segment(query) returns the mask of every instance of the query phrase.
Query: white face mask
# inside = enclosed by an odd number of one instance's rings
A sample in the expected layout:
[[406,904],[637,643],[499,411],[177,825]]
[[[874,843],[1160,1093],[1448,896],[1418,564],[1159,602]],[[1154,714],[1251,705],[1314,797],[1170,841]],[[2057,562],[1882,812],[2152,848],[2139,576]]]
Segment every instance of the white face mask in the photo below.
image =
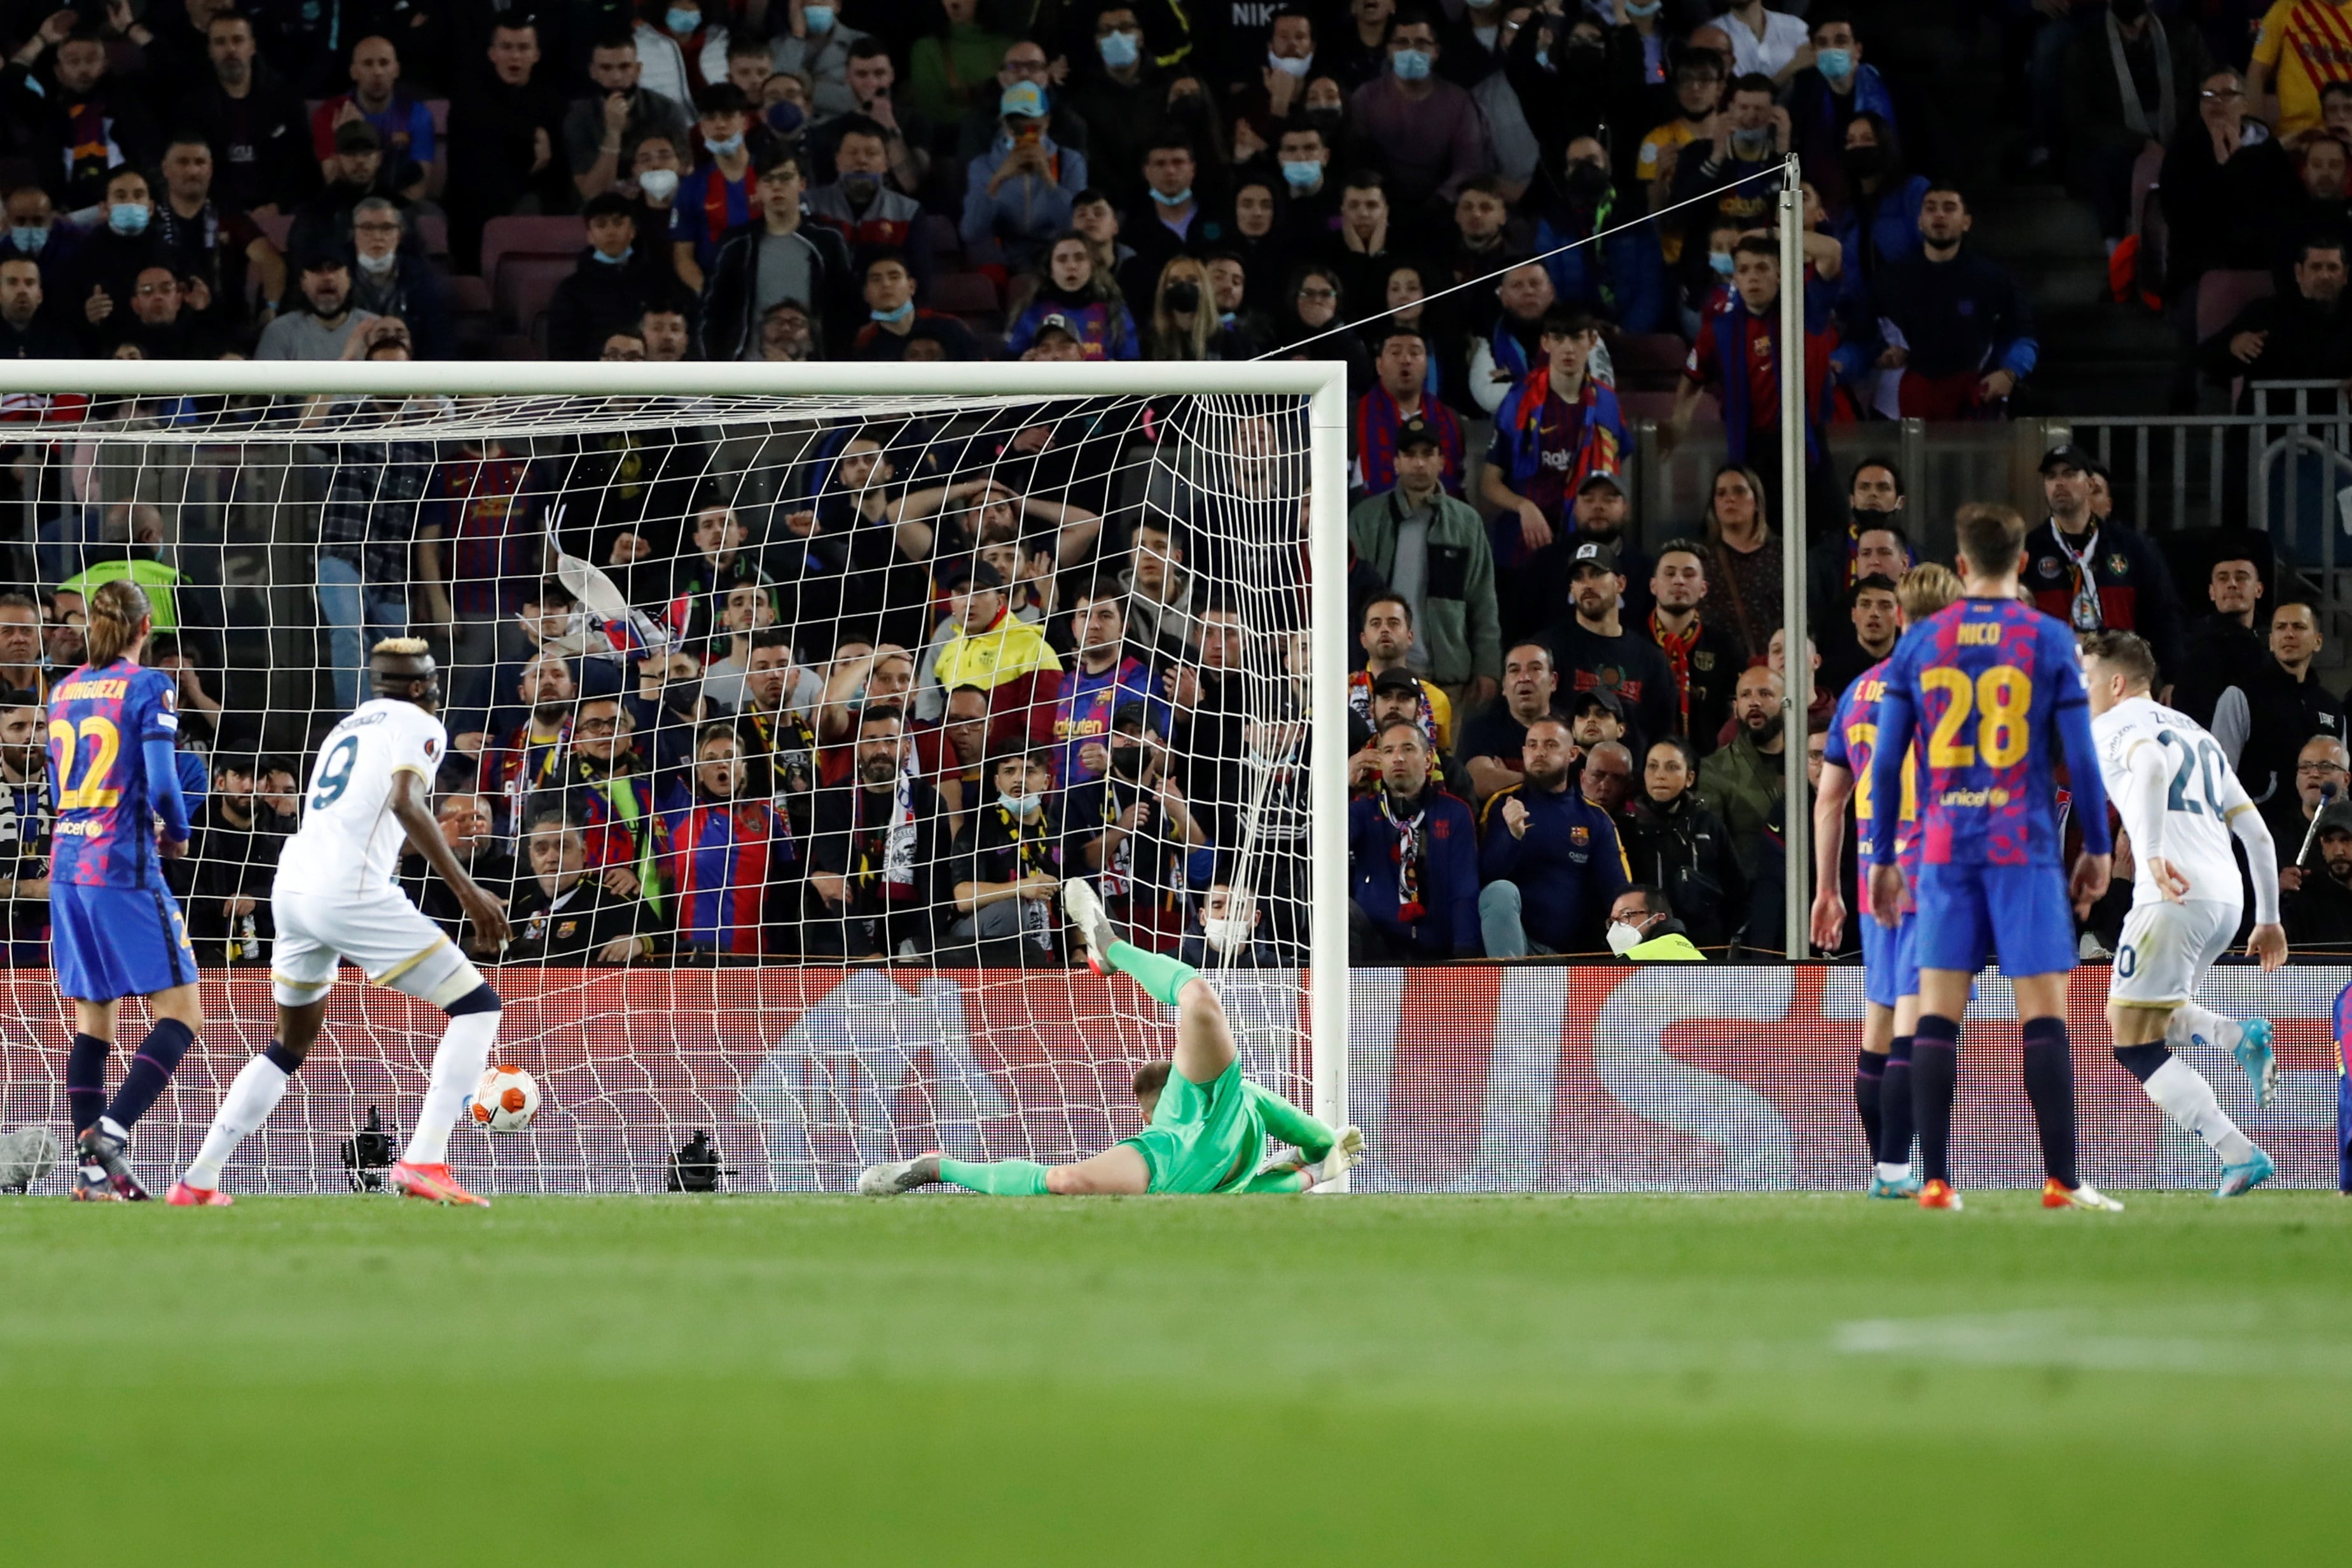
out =
[[1203,924],[1206,943],[1219,954],[1230,957],[1243,951],[1249,944],[1250,931],[1248,923],[1230,916],[1206,918]]
[[359,265],[362,271],[371,277],[381,277],[391,273],[397,264],[397,252],[389,252],[380,257],[362,253],[357,256]]
[[1644,941],[1644,935],[1639,928],[1622,922],[1613,922],[1609,927],[1606,934],[1607,944],[1614,955],[1623,956]]
[[1026,821],[1036,816],[1042,811],[1044,797],[1034,794],[1012,795],[999,792],[999,804],[1017,818]]
[[677,171],[666,169],[648,169],[639,175],[637,182],[641,193],[654,203],[667,202],[676,194],[681,178]]
[[1303,58],[1294,58],[1277,56],[1268,51],[1268,64],[1274,68],[1294,78],[1302,78],[1308,74],[1312,65],[1313,57],[1312,54]]

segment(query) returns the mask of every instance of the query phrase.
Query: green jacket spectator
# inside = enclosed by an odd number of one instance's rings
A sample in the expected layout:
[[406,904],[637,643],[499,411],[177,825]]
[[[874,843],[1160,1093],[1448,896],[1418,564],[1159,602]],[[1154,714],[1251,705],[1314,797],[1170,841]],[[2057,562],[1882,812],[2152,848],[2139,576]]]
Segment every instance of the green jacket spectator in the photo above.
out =
[[1429,680],[1454,688],[1478,678],[1500,678],[1502,643],[1492,552],[1478,512],[1441,488],[1441,462],[1433,444],[1407,449],[1410,434],[1400,439],[1398,489],[1369,497],[1350,511],[1349,538],[1361,562],[1370,568],[1410,604]]
[[1771,807],[1783,792],[1781,679],[1767,669],[1755,667],[1741,673],[1734,697],[1735,738],[1701,762],[1698,790],[1724,820],[1742,873],[1752,883]]

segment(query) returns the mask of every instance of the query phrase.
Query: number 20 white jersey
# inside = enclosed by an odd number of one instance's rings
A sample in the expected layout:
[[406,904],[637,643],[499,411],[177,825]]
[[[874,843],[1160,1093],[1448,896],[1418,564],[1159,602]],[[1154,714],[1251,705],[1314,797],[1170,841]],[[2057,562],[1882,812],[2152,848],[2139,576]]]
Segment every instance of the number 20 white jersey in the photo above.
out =
[[2156,841],[2155,823],[2133,820],[2146,809],[2132,786],[2130,768],[2133,755],[2145,746],[2158,748],[2165,779],[2162,839],[2164,856],[2189,882],[2188,899],[2240,904],[2244,897],[2229,821],[2238,811],[2255,809],[2218,743],[2196,721],[2144,695],[2122,701],[2094,720],[2094,736],[2108,795],[2124,816],[2137,863],[2135,905],[2146,905],[2161,901],[2142,847]]
[[411,702],[378,697],[366,702],[331,730],[315,758],[305,792],[300,829],[283,849],[274,884],[279,892],[358,895],[393,883],[405,833],[389,810],[394,777],[404,770],[418,774],[429,800],[432,782],[446,753],[447,737],[442,722]]

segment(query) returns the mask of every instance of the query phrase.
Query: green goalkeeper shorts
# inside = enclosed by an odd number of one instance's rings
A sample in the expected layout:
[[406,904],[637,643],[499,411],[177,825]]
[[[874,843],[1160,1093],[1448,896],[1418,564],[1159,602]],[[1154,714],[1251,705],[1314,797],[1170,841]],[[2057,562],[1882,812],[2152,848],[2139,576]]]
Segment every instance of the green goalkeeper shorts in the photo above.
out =
[[1194,1084],[1172,1071],[1144,1133],[1123,1142],[1139,1149],[1150,1170],[1150,1193],[1214,1194],[1239,1190],[1256,1172],[1265,1152],[1265,1123],[1237,1059],[1209,1084]]

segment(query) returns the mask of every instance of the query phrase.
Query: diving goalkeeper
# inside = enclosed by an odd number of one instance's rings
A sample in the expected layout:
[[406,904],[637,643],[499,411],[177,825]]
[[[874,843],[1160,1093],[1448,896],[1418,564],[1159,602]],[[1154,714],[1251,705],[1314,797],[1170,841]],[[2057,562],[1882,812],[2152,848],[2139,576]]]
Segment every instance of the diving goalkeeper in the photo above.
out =
[[[1364,1138],[1352,1124],[1338,1132],[1244,1078],[1234,1036],[1216,993],[1197,970],[1171,956],[1151,953],[1118,940],[1096,892],[1081,878],[1062,883],[1063,907],[1077,930],[1096,973],[1122,969],[1158,999],[1179,1009],[1173,1061],[1150,1063],[1137,1072],[1133,1088],[1147,1124],[1143,1132],[1083,1161],[1051,1167],[1028,1160],[968,1162],[936,1154],[871,1166],[861,1175],[857,1189],[867,1196],[891,1196],[940,1181],[993,1195],[1296,1193],[1339,1176],[1361,1157]],[[1268,1134],[1299,1150],[1299,1157],[1259,1169]]]

